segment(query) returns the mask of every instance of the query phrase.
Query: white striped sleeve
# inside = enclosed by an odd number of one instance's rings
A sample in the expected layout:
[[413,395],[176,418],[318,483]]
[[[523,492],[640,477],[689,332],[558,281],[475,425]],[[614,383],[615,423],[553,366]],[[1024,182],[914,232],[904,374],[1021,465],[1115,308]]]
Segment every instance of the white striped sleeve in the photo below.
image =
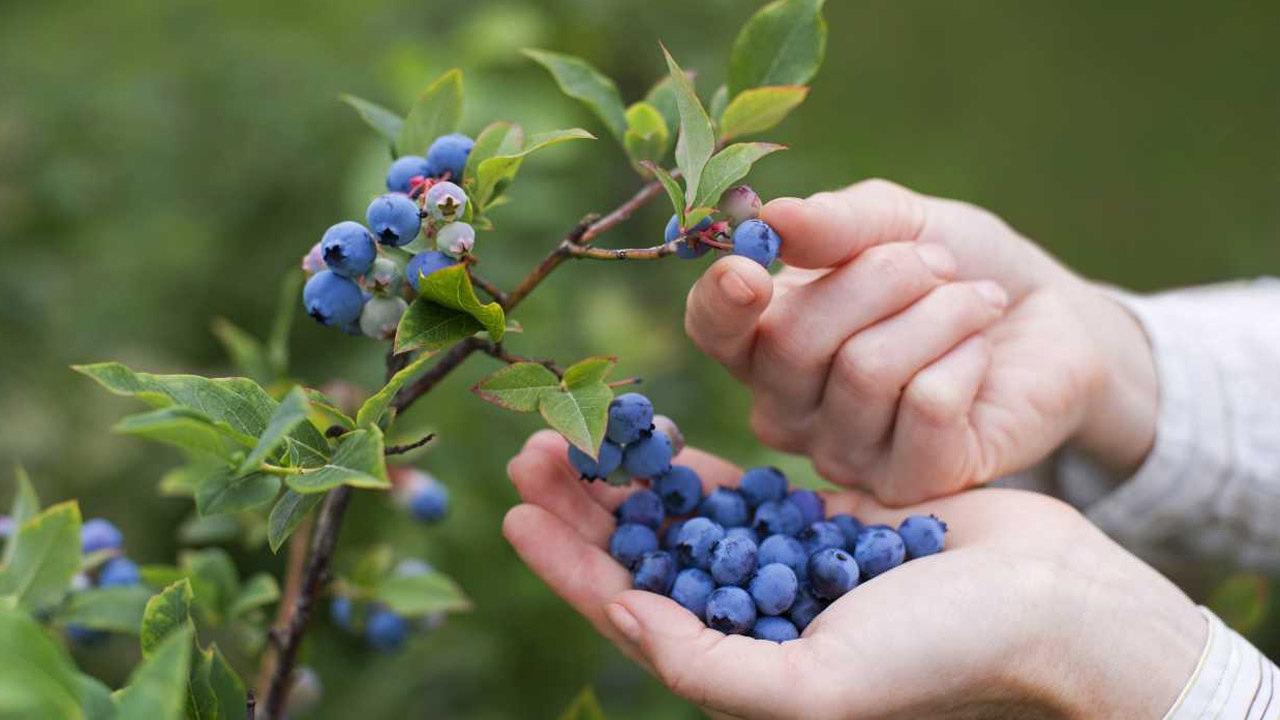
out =
[[1209,633],[1203,653],[1195,671],[1177,700],[1165,716],[1165,720],[1277,720],[1280,716],[1280,670],[1242,637],[1228,627],[1208,609],[1201,607],[1202,612],[1209,622]]

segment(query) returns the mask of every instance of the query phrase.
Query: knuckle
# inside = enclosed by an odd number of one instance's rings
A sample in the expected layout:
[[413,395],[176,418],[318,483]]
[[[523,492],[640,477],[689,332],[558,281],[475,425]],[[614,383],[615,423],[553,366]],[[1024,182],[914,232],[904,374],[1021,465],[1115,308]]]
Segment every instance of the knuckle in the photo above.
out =
[[859,266],[859,275],[874,279],[872,284],[858,283],[874,289],[888,298],[913,298],[922,295],[937,284],[935,277],[924,265],[918,254],[908,243],[891,243],[871,247],[856,261]]
[[915,420],[929,427],[948,427],[963,415],[966,409],[965,399],[953,384],[922,376],[911,382],[904,392],[902,403]]
[[856,394],[867,396],[881,396],[895,392],[893,370],[891,362],[886,353],[856,337],[843,344],[835,359],[834,370],[841,381]]
[[792,369],[815,365],[809,357],[810,353],[806,340],[801,335],[799,324],[792,319],[786,319],[780,314],[767,314],[758,322],[756,334],[756,352],[764,356],[762,361]]
[[871,178],[858,183],[851,189],[864,194],[871,201],[883,209],[886,220],[885,235],[891,237],[895,237],[904,240],[913,240],[921,234],[925,225],[926,213],[925,205],[920,195],[901,185],[882,178]]

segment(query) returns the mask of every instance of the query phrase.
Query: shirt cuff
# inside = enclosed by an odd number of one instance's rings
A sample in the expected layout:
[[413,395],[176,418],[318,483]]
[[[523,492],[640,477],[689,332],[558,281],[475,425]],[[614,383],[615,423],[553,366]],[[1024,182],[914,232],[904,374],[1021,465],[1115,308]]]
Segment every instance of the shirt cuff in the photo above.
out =
[[1163,720],[1277,720],[1280,716],[1280,670],[1239,634],[1227,627],[1214,613],[1202,606],[1200,610],[1209,624],[1208,638],[1199,662],[1190,680]]

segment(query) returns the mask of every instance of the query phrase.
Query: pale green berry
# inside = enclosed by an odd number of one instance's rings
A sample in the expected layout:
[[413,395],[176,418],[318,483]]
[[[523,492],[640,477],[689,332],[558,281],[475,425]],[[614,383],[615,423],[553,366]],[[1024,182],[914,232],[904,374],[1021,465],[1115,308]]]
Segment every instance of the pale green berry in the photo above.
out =
[[473,250],[475,242],[475,230],[470,224],[463,222],[451,222],[440,228],[436,235],[436,246],[437,250],[454,258],[460,258],[468,254]]
[[371,338],[382,340],[394,337],[399,322],[407,308],[407,303],[401,297],[373,297],[365,303],[359,319],[359,326],[362,333]]

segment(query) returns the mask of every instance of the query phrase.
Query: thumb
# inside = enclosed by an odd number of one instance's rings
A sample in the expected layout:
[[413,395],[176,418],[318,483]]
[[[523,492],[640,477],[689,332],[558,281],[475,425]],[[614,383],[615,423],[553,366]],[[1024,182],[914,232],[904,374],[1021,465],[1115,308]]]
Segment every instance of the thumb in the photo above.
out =
[[762,207],[760,217],[782,236],[781,257],[790,266],[806,268],[834,267],[852,259],[873,245],[917,240],[925,225],[925,197],[905,188],[885,180],[866,180],[839,191],[818,193],[806,199],[779,198]]
[[722,363],[739,379],[747,372],[758,319],[770,302],[773,290],[772,281],[767,271],[754,261],[738,256],[727,256],[715,262],[690,290],[686,304],[685,329],[692,341],[708,356]]

